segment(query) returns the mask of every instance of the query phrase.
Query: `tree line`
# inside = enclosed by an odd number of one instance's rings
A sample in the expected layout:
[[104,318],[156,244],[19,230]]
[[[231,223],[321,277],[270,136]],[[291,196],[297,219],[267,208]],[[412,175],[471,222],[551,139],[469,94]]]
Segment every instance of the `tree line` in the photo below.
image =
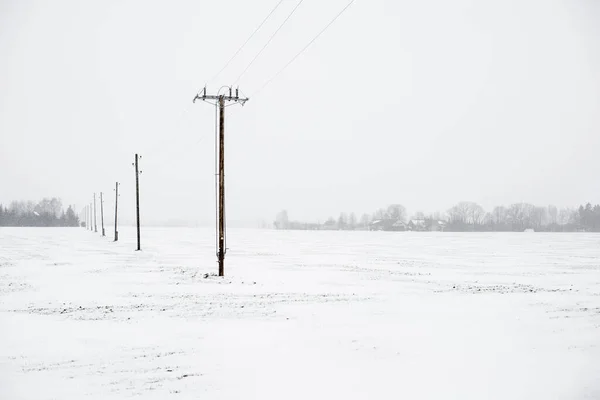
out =
[[0,226],[23,227],[74,227],[79,226],[79,219],[72,206],[68,206],[66,212],[63,208],[62,201],[57,198],[45,198],[37,203],[30,201],[13,201],[7,208],[0,204]]
[[458,232],[476,231],[487,232],[521,232],[527,230],[554,232],[600,232],[600,205],[585,204],[575,208],[559,208],[553,205],[547,206],[537,206],[527,203],[517,203],[506,206],[496,206],[489,212],[477,203],[464,201],[457,204],[446,211],[427,214],[418,211],[409,217],[406,208],[399,204],[393,204],[385,208],[381,208],[370,214],[366,213],[359,218],[353,213],[340,213],[338,218],[331,217],[324,222],[314,223],[290,221],[287,211],[283,210],[277,214],[274,224],[276,229],[320,230],[438,230]]
[[478,203],[468,202],[461,202],[448,210],[447,215],[448,222],[447,230],[454,231],[522,231],[530,229],[537,231],[558,232],[588,231],[593,232],[600,231],[600,205],[593,206],[589,203],[578,208],[566,208],[558,209],[555,205],[546,206],[537,206],[527,203],[516,203],[509,206],[495,206],[492,211],[486,212]]

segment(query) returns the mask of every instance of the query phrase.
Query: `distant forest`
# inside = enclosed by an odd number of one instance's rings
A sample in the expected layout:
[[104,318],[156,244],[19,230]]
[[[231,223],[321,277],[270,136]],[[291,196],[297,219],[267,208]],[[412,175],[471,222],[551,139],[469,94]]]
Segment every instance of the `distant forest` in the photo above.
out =
[[63,208],[62,201],[56,198],[45,198],[38,203],[21,201],[14,201],[7,208],[0,204],[0,226],[25,227],[74,227],[79,226],[79,218],[76,216],[72,206],[69,206],[65,212]]
[[277,214],[274,224],[276,229],[304,230],[364,230],[387,231],[436,231],[467,232],[471,231],[484,232],[522,232],[528,230],[543,232],[600,232],[600,205],[585,204],[575,208],[559,208],[551,205],[546,207],[525,203],[516,203],[509,206],[498,206],[488,212],[479,204],[472,202],[460,202],[444,213],[426,214],[422,212],[417,212],[409,218],[405,207],[399,204],[394,204],[378,210],[371,214],[364,214],[359,218],[353,213],[341,213],[337,219],[331,217],[323,223],[310,223],[293,221],[289,219],[287,211],[284,210]]

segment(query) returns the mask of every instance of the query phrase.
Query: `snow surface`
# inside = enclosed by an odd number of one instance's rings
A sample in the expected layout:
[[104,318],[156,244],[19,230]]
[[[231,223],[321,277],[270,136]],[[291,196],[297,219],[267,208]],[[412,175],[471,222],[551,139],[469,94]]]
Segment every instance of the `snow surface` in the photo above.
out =
[[121,229],[119,242],[113,243],[107,226],[108,239],[80,228],[0,228],[0,399],[224,399],[600,399],[600,235],[585,234],[469,234],[393,232],[304,232],[257,230],[230,230],[225,279],[203,275],[216,272],[214,233],[210,229],[150,228],[142,230],[142,252],[135,252],[133,229]]

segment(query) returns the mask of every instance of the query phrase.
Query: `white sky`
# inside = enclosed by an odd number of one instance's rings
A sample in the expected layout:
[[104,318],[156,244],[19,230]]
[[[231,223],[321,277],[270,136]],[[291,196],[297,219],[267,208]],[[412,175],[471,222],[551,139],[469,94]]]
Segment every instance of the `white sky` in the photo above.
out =
[[[392,203],[403,203],[410,212],[444,210],[460,200],[477,201],[489,210],[493,205],[524,201],[540,204],[576,205],[588,201],[600,202],[600,2],[594,0],[410,1],[358,0],[306,53],[255,98],[252,94],[314,36],[341,9],[348,0],[305,1],[241,81],[240,89],[252,98],[245,107],[228,107],[226,163],[229,221],[273,220],[275,213],[285,207],[293,219],[323,220],[342,211],[369,212]],[[214,213],[214,107],[191,101],[197,91],[216,73],[278,1],[274,0],[170,1],[0,1],[0,202],[55,196],[81,207],[91,200],[93,191],[107,193],[107,207],[111,210],[114,181],[121,181],[122,221],[134,219],[134,174],[131,164],[135,152],[142,154],[142,211],[145,222],[176,220],[212,221]],[[236,61],[215,82],[209,82],[209,91],[231,84],[297,2],[286,0]]]

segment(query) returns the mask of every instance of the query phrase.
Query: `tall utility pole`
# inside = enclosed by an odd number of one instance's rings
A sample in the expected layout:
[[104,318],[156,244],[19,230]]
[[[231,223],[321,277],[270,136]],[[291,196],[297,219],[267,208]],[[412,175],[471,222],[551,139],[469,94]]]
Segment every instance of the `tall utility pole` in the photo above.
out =
[[100,192],[100,199],[101,217],[101,222],[102,236],[105,237],[104,219],[103,214],[103,194],[104,193]]
[[114,233],[114,242],[118,241],[118,231],[117,227],[118,211],[118,200],[119,196],[118,191],[119,184],[120,183],[116,182],[115,193],[115,214]]
[[93,231],[93,209],[92,204],[91,202],[89,206],[90,222],[90,231]]
[[140,170],[139,172],[138,162],[138,158],[141,158],[141,156],[138,157],[138,154],[135,154],[135,161],[136,187],[136,208],[137,230],[137,251],[141,250],[140,239],[140,218],[139,195],[139,176],[141,172]]
[[218,247],[217,252],[219,276],[224,276],[224,259],[226,251],[226,234],[225,211],[225,167],[224,163],[225,155],[225,112],[226,102],[240,103],[243,106],[249,99],[239,97],[239,89],[235,89],[235,96],[232,95],[232,88],[228,87],[228,95],[219,94],[220,90],[216,95],[207,95],[205,86],[202,95],[197,94],[193,101],[194,103],[198,99],[205,101],[216,101],[215,105],[219,107],[219,136],[218,141],[219,145],[218,156],[218,168],[217,172],[218,178],[218,194],[217,192],[218,202],[217,210],[218,218]]
[[93,210],[94,228],[94,232],[98,233],[97,232],[97,221],[96,204],[96,193],[94,193],[93,202]]

